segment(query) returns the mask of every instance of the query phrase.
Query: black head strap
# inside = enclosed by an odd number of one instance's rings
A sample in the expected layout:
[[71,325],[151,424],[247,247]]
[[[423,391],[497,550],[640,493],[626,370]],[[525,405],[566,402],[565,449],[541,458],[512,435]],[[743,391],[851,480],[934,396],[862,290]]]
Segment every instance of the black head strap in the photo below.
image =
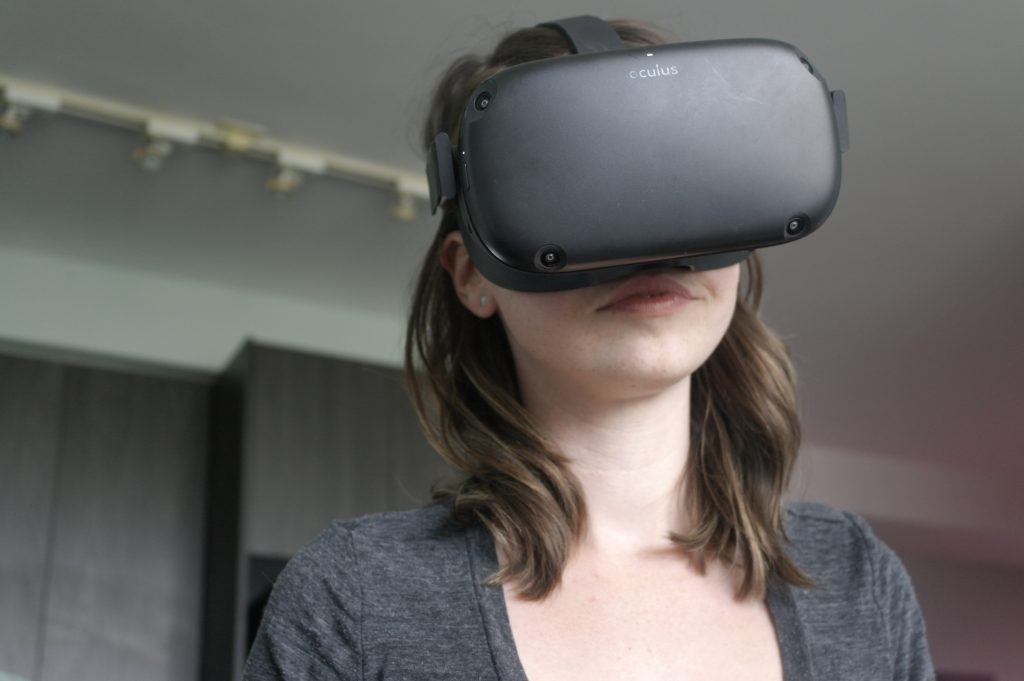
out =
[[546,27],[558,29],[565,35],[572,45],[574,53],[580,54],[598,52],[625,48],[617,32],[606,22],[589,14],[538,24],[539,27]]

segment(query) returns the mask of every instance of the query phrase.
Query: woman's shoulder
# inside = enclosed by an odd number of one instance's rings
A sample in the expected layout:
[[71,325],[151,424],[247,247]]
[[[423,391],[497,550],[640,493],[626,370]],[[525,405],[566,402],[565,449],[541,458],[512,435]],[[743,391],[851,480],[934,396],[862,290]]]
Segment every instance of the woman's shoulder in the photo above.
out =
[[819,503],[805,502],[792,502],[785,506],[784,528],[790,555],[816,584],[810,592],[818,599],[846,599],[854,606],[856,600],[870,603],[896,589],[909,589],[909,578],[898,557],[874,532],[869,523],[858,514]]
[[791,589],[811,649],[819,660],[831,660],[836,676],[842,676],[844,659],[852,672],[866,664],[880,664],[897,679],[930,679],[933,674],[927,647],[925,627],[909,575],[898,555],[877,536],[868,522],[858,514],[817,503],[797,502],[786,505],[784,525],[790,555],[814,583],[813,587]]
[[375,582],[383,582],[397,575],[409,576],[436,571],[444,564],[457,565],[464,563],[466,550],[465,535],[467,529],[454,521],[449,506],[443,503],[433,503],[416,509],[376,513],[331,522],[316,538],[302,549],[289,563],[293,570],[330,581],[359,578],[364,591]]
[[[377,654],[409,645],[407,634],[414,631],[418,637],[443,647],[446,639],[431,640],[432,625],[442,619],[448,623],[444,632],[474,633],[476,606],[467,553],[466,529],[455,523],[446,504],[437,503],[407,511],[379,513],[333,522],[290,560],[277,580],[246,667],[245,679],[314,678],[355,678],[382,661]],[[419,653],[405,657],[392,655],[391,664],[425,665],[444,662]]]
[[799,556],[810,563],[829,564],[837,551],[854,556],[866,556],[884,546],[874,533],[867,521],[856,513],[816,502],[789,502],[785,506],[784,528],[787,537]]
[[373,513],[331,522],[313,543],[338,541],[339,537],[354,537],[373,546],[401,546],[411,544],[428,544],[461,536],[465,529],[454,521],[449,504],[440,501],[408,510]]
[[896,555],[875,533],[869,523],[861,516],[853,512],[814,502],[792,502],[785,505],[784,531],[793,557],[810,576],[822,585],[839,584],[849,586],[850,582],[871,582],[897,567],[902,568]]

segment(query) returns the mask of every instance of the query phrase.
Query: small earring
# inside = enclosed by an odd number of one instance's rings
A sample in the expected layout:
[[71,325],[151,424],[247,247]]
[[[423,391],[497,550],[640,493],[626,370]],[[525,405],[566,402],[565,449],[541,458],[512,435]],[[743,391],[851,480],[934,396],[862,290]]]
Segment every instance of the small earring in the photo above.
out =
[[488,296],[486,295],[482,295],[481,294],[479,303],[481,307],[485,307],[487,305],[488,301]]

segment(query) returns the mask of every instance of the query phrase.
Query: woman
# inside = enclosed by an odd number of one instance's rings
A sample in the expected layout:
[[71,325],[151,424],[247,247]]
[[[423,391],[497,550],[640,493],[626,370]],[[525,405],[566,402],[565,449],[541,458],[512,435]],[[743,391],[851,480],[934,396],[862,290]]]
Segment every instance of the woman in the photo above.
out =
[[[758,254],[748,259],[741,293],[741,265],[700,272],[665,268],[582,289],[526,294],[499,287],[482,276],[468,256],[449,204],[421,272],[410,317],[405,361],[411,392],[427,436],[441,455],[465,475],[457,484],[435,491],[435,504],[412,512],[381,514],[335,523],[291,562],[278,583],[246,667],[246,679],[685,679],[933,679],[921,615],[902,564],[859,517],[817,504],[782,505],[799,440],[792,369],[783,343],[755,316],[762,288]],[[457,142],[461,111],[475,86],[504,67],[570,53],[566,39],[553,28],[527,28],[507,35],[488,58],[463,57],[453,64],[437,86],[425,128],[425,148],[440,130]],[[675,42],[672,36],[647,24],[611,21],[627,47]]]

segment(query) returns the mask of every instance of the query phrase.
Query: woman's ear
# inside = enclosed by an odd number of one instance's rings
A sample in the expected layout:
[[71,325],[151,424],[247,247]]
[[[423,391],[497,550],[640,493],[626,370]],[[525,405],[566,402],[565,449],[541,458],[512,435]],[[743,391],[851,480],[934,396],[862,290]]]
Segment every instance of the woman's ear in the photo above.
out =
[[451,278],[455,292],[464,306],[477,317],[486,318],[494,314],[497,309],[492,291],[493,287],[480,273],[471,261],[460,232],[456,229],[447,235],[439,251],[440,264],[448,273]]

